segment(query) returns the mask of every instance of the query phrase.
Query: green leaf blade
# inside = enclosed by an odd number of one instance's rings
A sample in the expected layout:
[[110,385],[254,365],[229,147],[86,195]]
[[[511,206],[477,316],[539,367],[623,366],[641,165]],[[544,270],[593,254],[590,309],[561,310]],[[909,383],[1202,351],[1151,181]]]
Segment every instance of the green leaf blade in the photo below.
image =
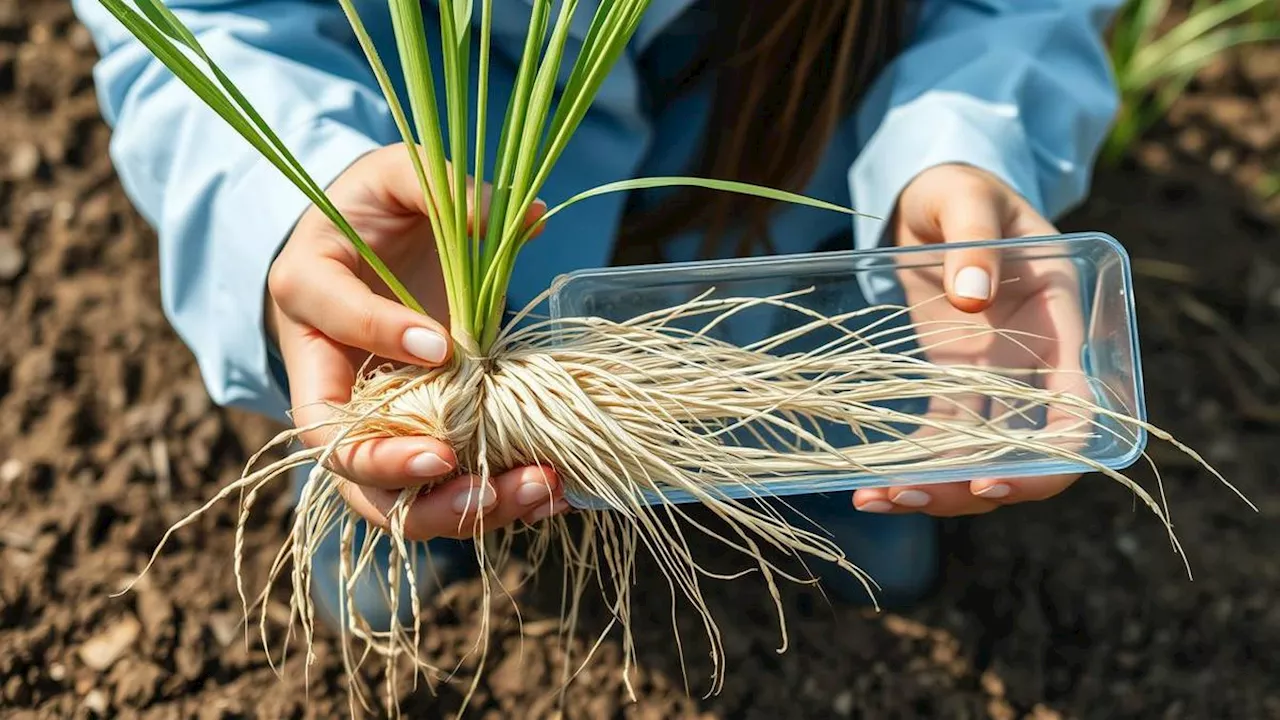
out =
[[510,280],[516,251],[552,218],[577,203],[607,194],[657,188],[690,187],[740,194],[852,216],[867,216],[859,211],[826,201],[772,188],[741,182],[682,176],[664,176],[623,180],[605,184],[579,193],[550,209],[519,236],[519,243],[512,245],[512,252],[503,258],[504,262],[495,263],[485,280],[484,291],[489,303],[481,306],[489,315],[490,320],[482,337],[482,347],[493,341],[498,332],[496,316],[502,311],[500,304]]
[[588,199],[611,193],[660,188],[691,187],[739,194],[855,216],[864,215],[855,210],[826,201],[768,187],[733,181],[681,176],[665,176],[663,177],[641,178],[613,182],[579,193],[550,209],[526,233],[526,238],[553,217],[571,206]]
[[[195,38],[171,13],[162,18],[163,22],[172,22],[180,31],[154,23],[148,25],[149,16],[139,14],[119,0],[100,0],[101,4],[181,82],[274,166],[327,216],[353,244],[357,251],[400,300],[410,308],[423,311],[420,305],[368,245],[361,238],[300,165],[255,112],[248,116],[241,113],[236,101],[203,73],[190,58],[168,39],[175,35]],[[219,80],[222,85],[232,84],[222,75]]]
[[458,0],[454,6],[454,26],[461,38],[465,38],[470,32],[473,14],[473,0]]
[[153,24],[160,31],[198,53],[203,60],[209,58],[194,35],[165,4],[151,0],[135,0],[139,9]]

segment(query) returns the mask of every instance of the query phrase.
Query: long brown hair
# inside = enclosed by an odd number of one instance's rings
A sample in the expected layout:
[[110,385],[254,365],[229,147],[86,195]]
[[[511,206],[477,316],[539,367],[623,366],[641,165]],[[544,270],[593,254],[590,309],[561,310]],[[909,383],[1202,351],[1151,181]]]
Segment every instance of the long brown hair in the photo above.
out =
[[[697,84],[713,83],[713,95],[708,134],[695,174],[800,192],[815,170],[833,134],[886,64],[899,52],[906,33],[907,19],[903,0],[706,0],[717,21],[710,43],[668,89],[668,98],[689,90]],[[770,248],[766,229],[773,202],[738,194],[694,189],[680,191],[654,210],[628,212],[620,232],[618,263],[652,262],[662,241],[686,230],[700,230],[703,234],[702,257],[713,256],[727,231],[741,230],[736,254],[746,254],[759,247]]]

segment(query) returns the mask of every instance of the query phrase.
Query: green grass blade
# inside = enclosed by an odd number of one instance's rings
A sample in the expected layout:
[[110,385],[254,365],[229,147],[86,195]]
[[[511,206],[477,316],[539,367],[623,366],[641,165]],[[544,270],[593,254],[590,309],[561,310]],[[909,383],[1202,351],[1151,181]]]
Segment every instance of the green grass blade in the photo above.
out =
[[453,25],[458,34],[460,39],[468,37],[470,32],[474,6],[473,0],[458,0],[454,6],[454,18]]
[[[601,60],[608,54],[609,40],[617,37],[616,30],[623,24],[619,21],[624,17],[624,13],[617,10],[619,6],[615,3],[607,6],[595,16],[583,46],[564,88],[562,95],[566,99],[580,97],[587,93],[588,81],[601,64]],[[551,136],[564,123],[571,103],[561,102],[551,124]]]
[[[550,134],[542,132],[543,138],[527,132],[522,139],[522,146],[528,148],[538,147],[538,155],[529,154],[525,168],[534,175],[529,180],[518,176],[513,182],[512,194],[523,192],[523,197],[515,196],[517,208],[528,208],[535,200],[565,145],[592,102],[601,85],[634,33],[634,23],[628,28],[626,21],[629,14],[636,14],[634,9],[647,7],[648,0],[626,5],[615,0],[602,5],[594,18],[582,50],[566,83],[550,126]],[[499,242],[490,245],[493,253],[510,253],[512,241],[521,233],[523,213],[509,213],[507,225]],[[549,59],[542,69],[559,67],[559,57]],[[554,86],[542,86],[534,93],[554,90]],[[540,127],[545,116],[543,112],[538,118]],[[553,51],[558,44],[553,41]]]
[[530,193],[540,146],[546,129],[545,123],[549,113],[561,67],[564,49],[568,38],[573,15],[577,5],[577,0],[563,0],[553,31],[548,50],[538,70],[519,145],[523,151],[518,155],[511,189],[512,197],[519,202],[506,213],[507,226],[504,230],[504,238],[523,224],[524,215],[531,202]]
[[[478,82],[476,102],[477,106],[475,159],[472,172],[477,188],[482,187],[486,180],[485,169],[485,149],[487,137],[488,85],[490,62],[492,18],[492,0],[483,0],[480,41]],[[471,281],[472,286],[479,286],[482,271],[480,253],[482,238],[477,221],[476,230],[472,235],[471,250]],[[477,206],[475,215],[478,221],[480,217],[480,208]]]
[[1232,21],[1249,13],[1253,8],[1271,0],[1217,0],[1211,3],[1206,3],[1194,11],[1190,16],[1152,44],[1160,43],[1175,46],[1181,46],[1213,29]]
[[[353,245],[361,256],[404,304],[421,312],[421,306],[332,204],[297,161],[269,131],[259,116],[257,125],[246,117],[216,84],[203,74],[191,59],[165,37],[187,38],[181,42],[194,41],[194,36],[164,7],[160,24],[148,23],[149,16],[135,12],[120,0],[100,0],[101,4],[115,17],[166,67],[288,179],[334,223]],[[223,76],[218,80],[225,85],[231,82]],[[276,142],[269,142],[266,135],[271,135]]]
[[[522,234],[518,246],[522,244],[553,217],[576,203],[605,194],[657,188],[692,187],[746,195],[854,216],[865,215],[850,208],[791,192],[741,182],[680,176],[668,176],[625,180],[606,184],[580,193],[552,208]],[[515,251],[500,262],[496,262],[485,280],[485,290],[488,294],[489,304],[479,306],[488,313],[488,321],[481,336],[483,349],[497,337],[500,324],[499,319],[503,308],[501,304],[514,267]]]
[[[413,151],[417,144],[410,124],[385,65],[351,0],[338,0],[369,64],[394,120],[403,142],[410,150],[409,154],[424,197],[430,197],[430,188],[421,157],[421,153]],[[439,236],[439,219],[437,213],[429,212],[434,231]],[[428,204],[428,211],[434,211],[434,204]]]
[[491,278],[508,276],[500,268],[507,266],[517,250],[517,238],[524,224],[524,218],[537,192],[532,183],[539,170],[540,147],[546,133],[546,120],[549,115],[577,0],[563,0],[548,46],[533,83],[520,132],[513,147],[518,148],[507,194],[503,198],[502,217],[505,221],[496,236],[497,240],[486,244],[485,264],[476,302],[475,333],[483,339],[492,332],[494,308],[501,305],[506,284],[495,284]]
[[1138,49],[1132,60],[1132,71],[1141,78],[1163,75],[1161,67],[1168,58],[1207,33],[1243,15],[1267,0],[1222,0],[1216,3],[1206,5],[1163,35]]
[[518,141],[522,135],[533,85],[533,76],[545,36],[550,7],[550,0],[538,0],[533,6],[527,35],[513,90],[509,100],[503,127],[501,131],[497,162],[495,169],[486,238],[482,248],[482,258],[477,273],[483,278],[496,255],[505,225],[508,201],[520,147]]
[[769,200],[810,207],[855,216],[864,215],[855,210],[840,205],[798,194],[767,187],[734,181],[678,176],[629,179],[606,184],[580,193],[551,208],[524,234],[526,238],[557,214],[579,202],[610,193],[669,187],[691,187],[747,195]]
[[[185,46],[198,56],[206,65],[226,94],[262,135],[300,174],[305,180],[310,181],[306,174],[281,141],[244,95],[209,55],[195,36],[170,9],[154,0],[136,0],[139,8],[146,17],[151,20],[156,29]],[[312,190],[319,191],[318,186],[314,186]]]
[[1111,34],[1110,51],[1114,65],[1120,74],[1129,66],[1136,52],[1150,42],[1159,24],[1167,15],[1171,0],[1132,0],[1119,8]]
[[[444,257],[445,251],[442,246],[447,239],[436,203],[431,202],[432,194],[420,150],[411,125],[387,69],[352,0],[338,0],[359,43],[392,115],[395,124],[407,151],[423,196],[429,201],[425,203],[429,221],[436,244],[438,257]],[[446,294],[452,307],[454,289],[446,285]]]
[[1233,47],[1244,44],[1280,39],[1280,21],[1269,23],[1256,23],[1235,27],[1224,28],[1180,49],[1167,58],[1161,67],[1160,77],[1164,78],[1197,71],[1219,54]]
[[1137,35],[1135,39],[1134,48],[1144,47],[1150,43],[1155,34],[1160,22],[1166,17],[1170,8],[1170,0],[1145,0],[1139,2],[1136,18]]
[[[453,208],[453,226],[456,234],[451,240],[457,244],[454,256],[456,283],[468,283],[471,276],[471,235],[468,231],[468,198],[467,186],[468,174],[469,102],[470,30],[461,33],[455,24],[457,8],[451,0],[440,0],[440,27],[443,46],[443,58],[449,143],[450,147]],[[471,296],[467,291],[460,308],[464,319],[470,317]],[[471,17],[469,9],[465,19],[468,26]]]
[[540,190],[591,106],[598,92],[637,29],[641,12],[649,5],[647,0],[634,8],[628,8],[629,15],[619,13],[613,22],[605,23],[601,29],[605,50],[579,63],[553,119],[547,143],[539,162],[540,169],[530,186],[525,202],[529,203]]
[[409,94],[410,106],[420,144],[427,156],[427,166],[431,197],[444,222],[444,232],[448,235],[456,234],[451,226],[453,216],[445,158],[443,154],[444,143],[435,90],[434,75],[427,44],[421,4],[416,0],[389,0],[392,13],[393,28]]
[[[525,228],[523,224],[524,213],[535,200],[565,146],[592,103],[601,86],[632,38],[649,0],[612,0],[604,3],[598,8],[585,42],[567,82],[551,124],[551,135],[544,138],[528,132],[521,138],[521,145],[528,150],[537,150],[536,156],[531,153],[513,182],[512,195],[516,210],[506,213],[507,222],[498,241],[489,243],[486,249],[490,252],[479,291],[476,318],[484,327],[476,330],[482,338],[494,337],[492,326],[500,322],[503,298],[515,257],[522,246]],[[552,41],[548,59],[541,70],[552,68],[551,85],[539,85],[535,92],[553,93],[563,47],[561,38]],[[570,17],[562,12],[556,29],[567,29]],[[535,114],[541,131],[547,113]],[[540,72],[540,80],[547,80],[547,75]]]
[[293,170],[290,180],[307,192],[309,198],[322,197],[327,204],[327,199],[319,186],[309,175],[247,98],[208,53],[196,37],[170,9],[152,0],[137,0],[139,7],[148,18],[152,20],[157,29],[186,46],[203,61],[227,95],[254,127],[278,154],[277,158],[287,164]]
[[139,9],[152,23],[159,30],[178,42],[188,46],[199,54],[206,62],[208,59],[193,33],[187,28],[167,6],[154,0],[135,0]]
[[[425,32],[424,18],[419,0],[389,0],[392,13],[393,28],[409,94],[410,103],[421,147],[426,156],[430,192],[427,204],[434,204],[441,220],[437,243],[446,289],[450,300],[451,320],[456,329],[468,327],[470,315],[466,279],[460,272],[460,255],[466,252],[465,226],[457,227],[441,128],[433,74]],[[439,12],[448,12],[442,4]]]
[[1221,53],[1233,47],[1244,44],[1274,40],[1280,37],[1280,22],[1270,22],[1228,27],[1211,33],[1175,50],[1158,63],[1134,71],[1129,78],[1136,88],[1147,88],[1164,80],[1180,76],[1189,72],[1197,72]]

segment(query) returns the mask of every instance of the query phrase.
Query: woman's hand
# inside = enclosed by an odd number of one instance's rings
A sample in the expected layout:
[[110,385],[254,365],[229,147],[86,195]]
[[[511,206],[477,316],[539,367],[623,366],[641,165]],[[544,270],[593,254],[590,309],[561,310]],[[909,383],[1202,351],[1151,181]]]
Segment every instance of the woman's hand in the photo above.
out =
[[[944,365],[960,364],[1031,370],[1054,370],[1039,377],[1043,388],[1078,393],[1082,390],[1079,357],[1083,340],[1075,271],[1067,261],[1003,262],[995,250],[973,249],[947,252],[943,269],[905,270],[900,273],[909,306],[924,304],[913,312],[913,321],[978,323],[1000,330],[1024,333],[1016,341],[990,334],[974,337],[972,329],[956,331],[949,337],[932,329],[924,344],[936,347],[925,353],[930,361]],[[898,245],[911,246],[1058,234],[1057,230],[1013,190],[989,173],[964,165],[943,165],[922,173],[904,190],[892,221]],[[885,513],[922,512],[940,517],[985,513],[1003,505],[1050,498],[1066,490],[1079,475],[1009,479],[980,479],[972,482],[860,489],[853,495],[854,506],[862,511]],[[972,405],[934,399],[929,413],[961,418],[967,413],[993,414],[977,399]],[[1063,424],[1077,418],[1050,410],[1045,422]],[[947,299],[926,302],[944,293]]]
[[[295,423],[301,428],[325,421],[331,412],[330,406],[348,402],[358,369],[373,355],[386,360],[431,367],[447,362],[452,354],[445,289],[424,199],[406,146],[399,144],[376,150],[353,163],[326,192],[333,203],[431,315],[426,317],[400,304],[334,226],[315,206],[306,211],[270,270],[266,314],[268,331],[279,347],[288,376]],[[521,520],[535,522],[568,507],[553,469],[523,466],[498,474],[488,486],[470,475],[456,477],[417,499],[407,515],[405,529],[408,538],[469,537],[479,514],[487,531]],[[361,442],[334,453],[329,466],[343,479],[340,489],[349,506],[374,525],[385,527],[387,515],[402,489],[427,484],[454,473],[457,460],[449,445],[428,437],[398,437]],[[322,446],[332,429],[310,431],[301,438],[310,447]],[[531,211],[531,223],[546,210],[540,204]]]

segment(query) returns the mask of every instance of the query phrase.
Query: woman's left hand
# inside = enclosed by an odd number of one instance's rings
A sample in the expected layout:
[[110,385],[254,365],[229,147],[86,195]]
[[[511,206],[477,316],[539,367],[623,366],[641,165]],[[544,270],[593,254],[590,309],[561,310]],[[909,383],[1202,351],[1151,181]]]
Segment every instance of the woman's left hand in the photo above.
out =
[[[909,306],[923,305],[913,311],[913,321],[982,323],[996,329],[1021,333],[1016,342],[990,334],[975,337],[971,330],[946,339],[931,331],[928,344],[946,343],[925,353],[935,363],[1036,369],[1053,368],[1042,380],[1046,389],[1076,392],[1080,382],[1079,350],[1083,342],[1076,275],[1070,262],[1037,260],[1035,264],[1002,262],[996,250],[976,248],[947,252],[943,268],[907,269],[900,273]],[[900,247],[1059,234],[1027,201],[991,174],[966,165],[942,165],[921,173],[902,193],[891,223]],[[889,513],[921,512],[936,516],[954,516],[984,513],[1005,505],[1050,498],[1066,490],[1080,475],[1007,479],[980,479],[971,482],[859,489],[852,498],[856,509],[866,512]],[[961,408],[935,399],[928,412],[954,416],[982,408]],[[1051,409],[1047,421],[1060,420]],[[1002,287],[1001,279],[1017,279]],[[927,302],[945,293],[946,298]]]

